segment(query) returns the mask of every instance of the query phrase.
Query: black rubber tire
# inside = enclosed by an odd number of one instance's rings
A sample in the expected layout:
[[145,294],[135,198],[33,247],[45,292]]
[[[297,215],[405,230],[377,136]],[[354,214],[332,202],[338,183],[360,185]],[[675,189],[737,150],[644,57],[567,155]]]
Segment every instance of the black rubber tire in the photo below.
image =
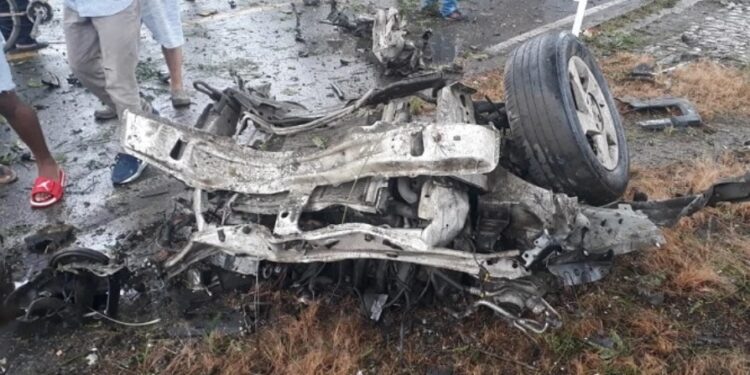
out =
[[[507,110],[511,129],[514,162],[524,178],[537,185],[573,196],[593,205],[610,203],[620,198],[626,189],[629,179],[629,155],[622,123],[617,108],[604,77],[594,58],[585,45],[569,32],[554,32],[531,39],[515,50],[506,62],[504,78]],[[597,159],[579,123],[568,74],[568,62],[572,56],[578,56],[588,65],[603,93],[612,117],[619,149],[618,165],[612,170],[608,170]]]

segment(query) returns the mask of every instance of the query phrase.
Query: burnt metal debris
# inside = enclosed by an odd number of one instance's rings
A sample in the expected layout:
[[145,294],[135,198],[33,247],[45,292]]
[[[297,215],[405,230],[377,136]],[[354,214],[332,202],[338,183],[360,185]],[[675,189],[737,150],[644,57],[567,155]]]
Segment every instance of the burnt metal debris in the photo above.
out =
[[355,16],[345,10],[339,10],[337,1],[330,1],[331,9],[326,21],[360,38],[371,38],[372,42],[371,52],[384,69],[386,75],[393,75],[406,76],[424,70],[426,66],[425,58],[429,40],[432,35],[432,31],[428,29],[423,32],[418,40],[413,40],[408,37],[407,22],[402,17],[397,9],[393,8],[378,9],[374,16]]
[[101,252],[89,249],[77,248],[56,252],[50,259],[47,266],[37,273],[34,278],[21,285],[4,298],[3,306],[21,321],[30,322],[54,316],[65,316],[76,319],[98,313],[111,317],[116,316],[120,297],[120,280],[125,265],[117,263]]
[[[180,180],[192,189],[192,200],[178,199],[176,218],[167,220],[160,240],[184,245],[159,262],[165,279],[180,280],[192,290],[208,290],[218,283],[223,289],[244,288],[264,281],[294,290],[303,302],[327,291],[347,290],[360,299],[364,315],[376,321],[394,307],[406,313],[427,299],[436,302],[458,319],[485,307],[525,333],[539,333],[561,325],[562,317],[544,297],[557,288],[595,282],[607,275],[618,256],[641,249],[657,247],[665,241],[658,226],[670,225],[708,205],[750,200],[750,176],[717,184],[702,194],[660,202],[618,202],[602,207],[584,204],[577,198],[529,183],[513,162],[514,150],[506,104],[473,100],[475,91],[438,73],[421,75],[370,90],[362,96],[330,109],[311,110],[298,103],[272,99],[269,87],[251,88],[242,83],[222,91],[197,81],[194,88],[213,99],[194,126],[178,125],[152,115],[126,112],[122,142],[125,150]],[[109,315],[116,311],[118,288],[126,264],[88,249],[59,252],[42,272],[5,299],[26,321],[71,310]],[[417,97],[435,105],[428,113],[416,113],[411,106]]]
[[638,126],[647,130],[663,130],[669,127],[679,128],[696,127],[702,125],[702,119],[693,105],[687,99],[681,98],[668,97],[651,99],[640,99],[632,97],[624,97],[619,100],[627,104],[634,110],[638,111],[661,110],[673,110],[679,112],[679,114],[665,118],[646,120],[638,122]]
[[[413,305],[427,294],[438,300],[451,301],[456,293],[473,296],[474,302],[453,309],[455,316],[464,316],[486,306],[526,332],[540,332],[560,324],[560,316],[542,297],[555,284],[573,285],[598,280],[606,274],[614,256],[661,243],[663,239],[655,223],[626,205],[606,209],[579,204],[577,199],[529,184],[502,165],[502,133],[507,115],[502,104],[472,101],[473,90],[460,84],[450,84],[439,74],[405,80],[371,92],[343,107],[314,112],[294,103],[278,102],[251,88],[232,88],[220,91],[198,82],[197,87],[214,100],[193,129],[148,116],[128,112],[123,143],[127,150],[195,188],[192,205],[196,228],[187,245],[163,264],[168,277],[179,277],[191,269],[207,264],[263,278],[291,278],[299,288],[311,293],[325,285],[346,283],[361,295],[367,315],[377,319],[387,307]],[[415,117],[410,108],[410,96],[429,89],[436,103],[434,119]],[[324,149],[311,143],[314,138],[327,139]]]

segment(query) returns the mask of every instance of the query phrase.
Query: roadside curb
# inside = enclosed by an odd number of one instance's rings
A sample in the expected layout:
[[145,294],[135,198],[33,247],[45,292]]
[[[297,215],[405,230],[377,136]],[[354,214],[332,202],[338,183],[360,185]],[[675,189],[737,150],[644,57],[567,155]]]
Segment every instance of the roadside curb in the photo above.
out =
[[[637,9],[654,1],[652,0],[613,0],[613,1],[591,8],[586,11],[583,25],[583,29],[596,26],[611,19],[618,17]],[[556,29],[570,28],[573,24],[575,17],[575,13],[569,16],[559,20],[539,27],[489,47],[485,49],[485,53],[493,57],[499,56],[508,52],[514,47],[534,37]]]

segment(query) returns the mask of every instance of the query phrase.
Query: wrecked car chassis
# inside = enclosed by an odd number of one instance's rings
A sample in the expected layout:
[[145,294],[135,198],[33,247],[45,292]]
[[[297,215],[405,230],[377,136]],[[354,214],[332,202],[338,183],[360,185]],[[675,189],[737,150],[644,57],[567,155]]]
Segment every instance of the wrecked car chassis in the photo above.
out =
[[[192,209],[197,225],[186,246],[163,264],[169,277],[175,277],[203,262],[244,274],[259,275],[263,264],[322,264],[366,260],[407,265],[397,267],[397,283],[405,284],[401,275],[407,273],[436,287],[439,282],[478,298],[454,316],[464,316],[486,306],[524,331],[539,332],[560,324],[560,316],[542,297],[553,284],[573,285],[597,280],[607,274],[613,256],[657,244],[663,239],[656,226],[643,215],[626,207],[600,208],[580,204],[577,199],[539,187],[521,179],[509,170],[507,139],[503,134],[509,128],[504,103],[472,102],[473,90],[458,83],[450,84],[440,73],[408,79],[368,93],[345,106],[312,113],[299,104],[272,100],[264,91],[242,87],[219,91],[199,82],[195,87],[214,99],[194,127],[185,127],[143,114],[125,113],[124,149],[194,188]],[[428,100],[435,103],[434,117],[414,115],[411,102],[431,88]],[[377,320],[381,307],[394,304],[393,298],[386,297],[378,303],[370,303],[368,315]],[[523,318],[524,311],[533,314],[538,320]],[[424,272],[412,271],[412,266],[421,266]]]

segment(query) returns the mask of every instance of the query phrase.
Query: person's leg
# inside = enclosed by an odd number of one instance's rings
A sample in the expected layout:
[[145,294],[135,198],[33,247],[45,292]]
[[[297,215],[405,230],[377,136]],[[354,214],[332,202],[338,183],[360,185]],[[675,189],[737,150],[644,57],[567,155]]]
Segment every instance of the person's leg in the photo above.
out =
[[170,75],[170,87],[172,94],[184,90],[183,84],[182,69],[183,60],[182,47],[172,48],[168,48],[162,47],[162,49]]
[[183,61],[182,46],[185,42],[182,26],[180,12],[180,6],[177,0],[151,0],[153,1],[144,2],[142,10],[143,22],[152,34],[155,40],[162,46],[162,50],[166,61],[170,76],[171,99],[174,107],[182,107],[190,105],[190,99],[184,88],[182,70]]
[[182,63],[183,59],[182,52],[182,47],[167,49],[169,48],[162,48],[168,68],[170,76],[170,83],[171,101],[174,108],[188,107],[191,103],[191,99],[184,87],[182,72]]
[[[28,146],[35,158],[38,170],[38,175],[53,180],[57,180],[59,176],[58,166],[47,147],[39,121],[33,109],[21,101],[14,92],[10,91],[0,93],[0,113],[8,122],[24,143]],[[38,200],[44,200],[48,197],[40,196]]]
[[[47,147],[37,116],[33,109],[21,101],[14,92],[15,87],[9,65],[4,55],[0,59],[0,114],[4,117],[20,138],[29,148],[33,154],[36,161],[39,176],[56,182],[60,176],[58,167]],[[49,197],[47,193],[34,194],[33,199],[38,202],[46,201]],[[4,48],[4,37],[0,42],[0,49]]]
[[82,18],[74,11],[64,6],[64,31],[69,64],[74,75],[80,80],[83,85],[105,104],[114,108],[115,104],[106,89],[105,73],[102,63],[102,56],[99,36],[90,18]]
[[[141,104],[136,73],[136,68],[138,60],[138,49],[141,22],[139,0],[134,0],[130,6],[117,14],[110,16],[92,18],[92,23],[97,32],[101,54],[101,63],[103,68],[106,91],[120,118],[122,118],[123,110],[140,111]],[[112,104],[104,101],[108,105]]]
[[[98,33],[99,37],[107,91],[113,102],[119,118],[122,122],[125,110],[139,112],[144,108],[140,98],[136,73],[136,68],[138,60],[138,48],[141,24],[140,1],[134,0],[130,6],[122,11],[112,16],[92,18],[92,22]],[[134,181],[141,175],[147,164],[131,155],[120,153],[116,157],[111,176],[114,185],[123,185]]]

